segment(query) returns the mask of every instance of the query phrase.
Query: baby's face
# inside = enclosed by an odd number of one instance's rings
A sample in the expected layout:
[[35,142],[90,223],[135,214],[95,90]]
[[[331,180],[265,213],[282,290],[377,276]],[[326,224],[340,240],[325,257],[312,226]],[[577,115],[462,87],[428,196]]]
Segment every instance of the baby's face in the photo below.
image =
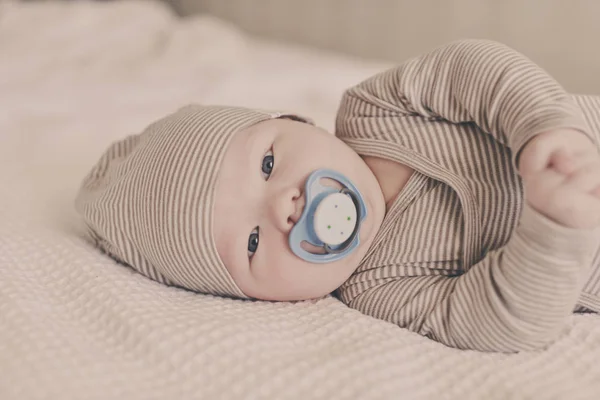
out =
[[[218,252],[223,262],[239,288],[249,297],[266,300],[288,301],[316,298],[329,294],[342,284],[357,267],[379,229],[385,213],[384,199],[377,179],[359,155],[339,139],[325,131],[312,125],[285,119],[273,119],[256,124],[235,134],[227,151],[219,175],[214,211],[215,215],[213,231]],[[311,263],[296,256],[289,247],[288,235],[301,215],[305,205],[304,190],[306,180],[311,173],[319,168],[330,168],[343,174],[355,184],[365,199],[368,214],[359,231],[360,245],[346,257],[334,262],[322,264]]]

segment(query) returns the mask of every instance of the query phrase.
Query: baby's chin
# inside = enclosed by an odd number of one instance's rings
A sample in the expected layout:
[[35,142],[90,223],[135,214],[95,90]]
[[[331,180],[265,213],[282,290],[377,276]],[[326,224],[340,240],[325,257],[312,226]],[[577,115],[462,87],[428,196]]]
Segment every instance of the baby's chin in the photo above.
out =
[[281,293],[260,293],[255,296],[248,296],[255,300],[263,301],[280,302],[296,302],[316,300],[322,299],[332,294],[338,288],[335,288],[330,291],[326,291],[306,293],[296,293],[292,294],[286,293],[285,294]]
[[273,271],[272,276],[255,277],[254,282],[244,282],[247,286],[240,282],[240,289],[249,297],[256,300],[273,301],[281,302],[313,300],[328,296],[344,283],[354,271],[346,261],[327,264],[314,264],[303,261],[299,264],[291,263],[287,265],[287,271]]

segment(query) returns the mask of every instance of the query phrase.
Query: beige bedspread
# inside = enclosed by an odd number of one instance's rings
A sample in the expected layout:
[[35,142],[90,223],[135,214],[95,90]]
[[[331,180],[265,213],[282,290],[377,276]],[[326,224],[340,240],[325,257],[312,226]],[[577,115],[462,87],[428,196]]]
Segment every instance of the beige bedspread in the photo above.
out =
[[573,315],[560,340],[547,351],[514,355],[490,354],[453,350],[389,324],[359,314],[332,298],[293,304],[226,300],[163,287],[102,256],[81,237],[81,225],[71,205],[81,179],[110,141],[140,130],[152,120],[188,102],[231,104],[288,109],[313,116],[319,124],[331,129],[337,103],[344,88],[382,69],[383,65],[297,48],[259,42],[223,23],[205,16],[183,21],[175,19],[166,8],[150,2],[110,2],[18,3],[0,2],[0,399],[501,399],[600,399],[600,316]]

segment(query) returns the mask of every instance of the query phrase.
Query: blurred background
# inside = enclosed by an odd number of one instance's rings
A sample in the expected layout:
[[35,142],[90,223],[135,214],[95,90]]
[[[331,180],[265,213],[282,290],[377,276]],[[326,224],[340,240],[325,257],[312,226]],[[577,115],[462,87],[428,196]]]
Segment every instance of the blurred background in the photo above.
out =
[[[181,0],[0,0],[0,145],[0,156],[20,164],[24,154],[39,155],[38,164],[64,163],[63,173],[72,172],[81,175],[110,142],[142,129],[152,121],[188,103],[220,104],[289,111],[305,115],[332,132],[340,98],[346,89],[375,74],[443,44],[463,38],[491,39],[507,44],[537,62],[571,93],[600,95],[600,0]],[[50,161],[48,148],[55,154]]]
[[179,14],[209,13],[234,23],[248,32],[270,38],[296,42],[370,58],[376,58],[400,62],[449,41],[462,38],[484,38],[500,41],[524,53],[548,71],[571,92],[600,94],[600,1],[594,0],[339,0],[169,0]]

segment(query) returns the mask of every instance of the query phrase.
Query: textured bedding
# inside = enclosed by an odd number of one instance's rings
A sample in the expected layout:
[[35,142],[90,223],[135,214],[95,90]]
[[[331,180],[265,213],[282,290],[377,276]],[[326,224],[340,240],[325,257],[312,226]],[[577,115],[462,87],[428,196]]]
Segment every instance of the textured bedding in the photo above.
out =
[[331,129],[340,94],[347,87],[387,66],[379,63],[351,59],[327,53],[258,41],[207,15],[179,21],[164,7],[154,2],[62,2],[20,3],[0,1],[0,399],[310,399],[314,398],[371,399],[600,399],[600,317],[596,315],[573,315],[558,342],[545,351],[512,355],[453,350],[384,322],[361,315],[332,298],[296,303],[271,303],[221,299],[161,286],[100,254],[87,241],[71,204],[82,178],[110,142],[144,128],[151,121],[189,102],[289,109],[313,117],[319,125]]

